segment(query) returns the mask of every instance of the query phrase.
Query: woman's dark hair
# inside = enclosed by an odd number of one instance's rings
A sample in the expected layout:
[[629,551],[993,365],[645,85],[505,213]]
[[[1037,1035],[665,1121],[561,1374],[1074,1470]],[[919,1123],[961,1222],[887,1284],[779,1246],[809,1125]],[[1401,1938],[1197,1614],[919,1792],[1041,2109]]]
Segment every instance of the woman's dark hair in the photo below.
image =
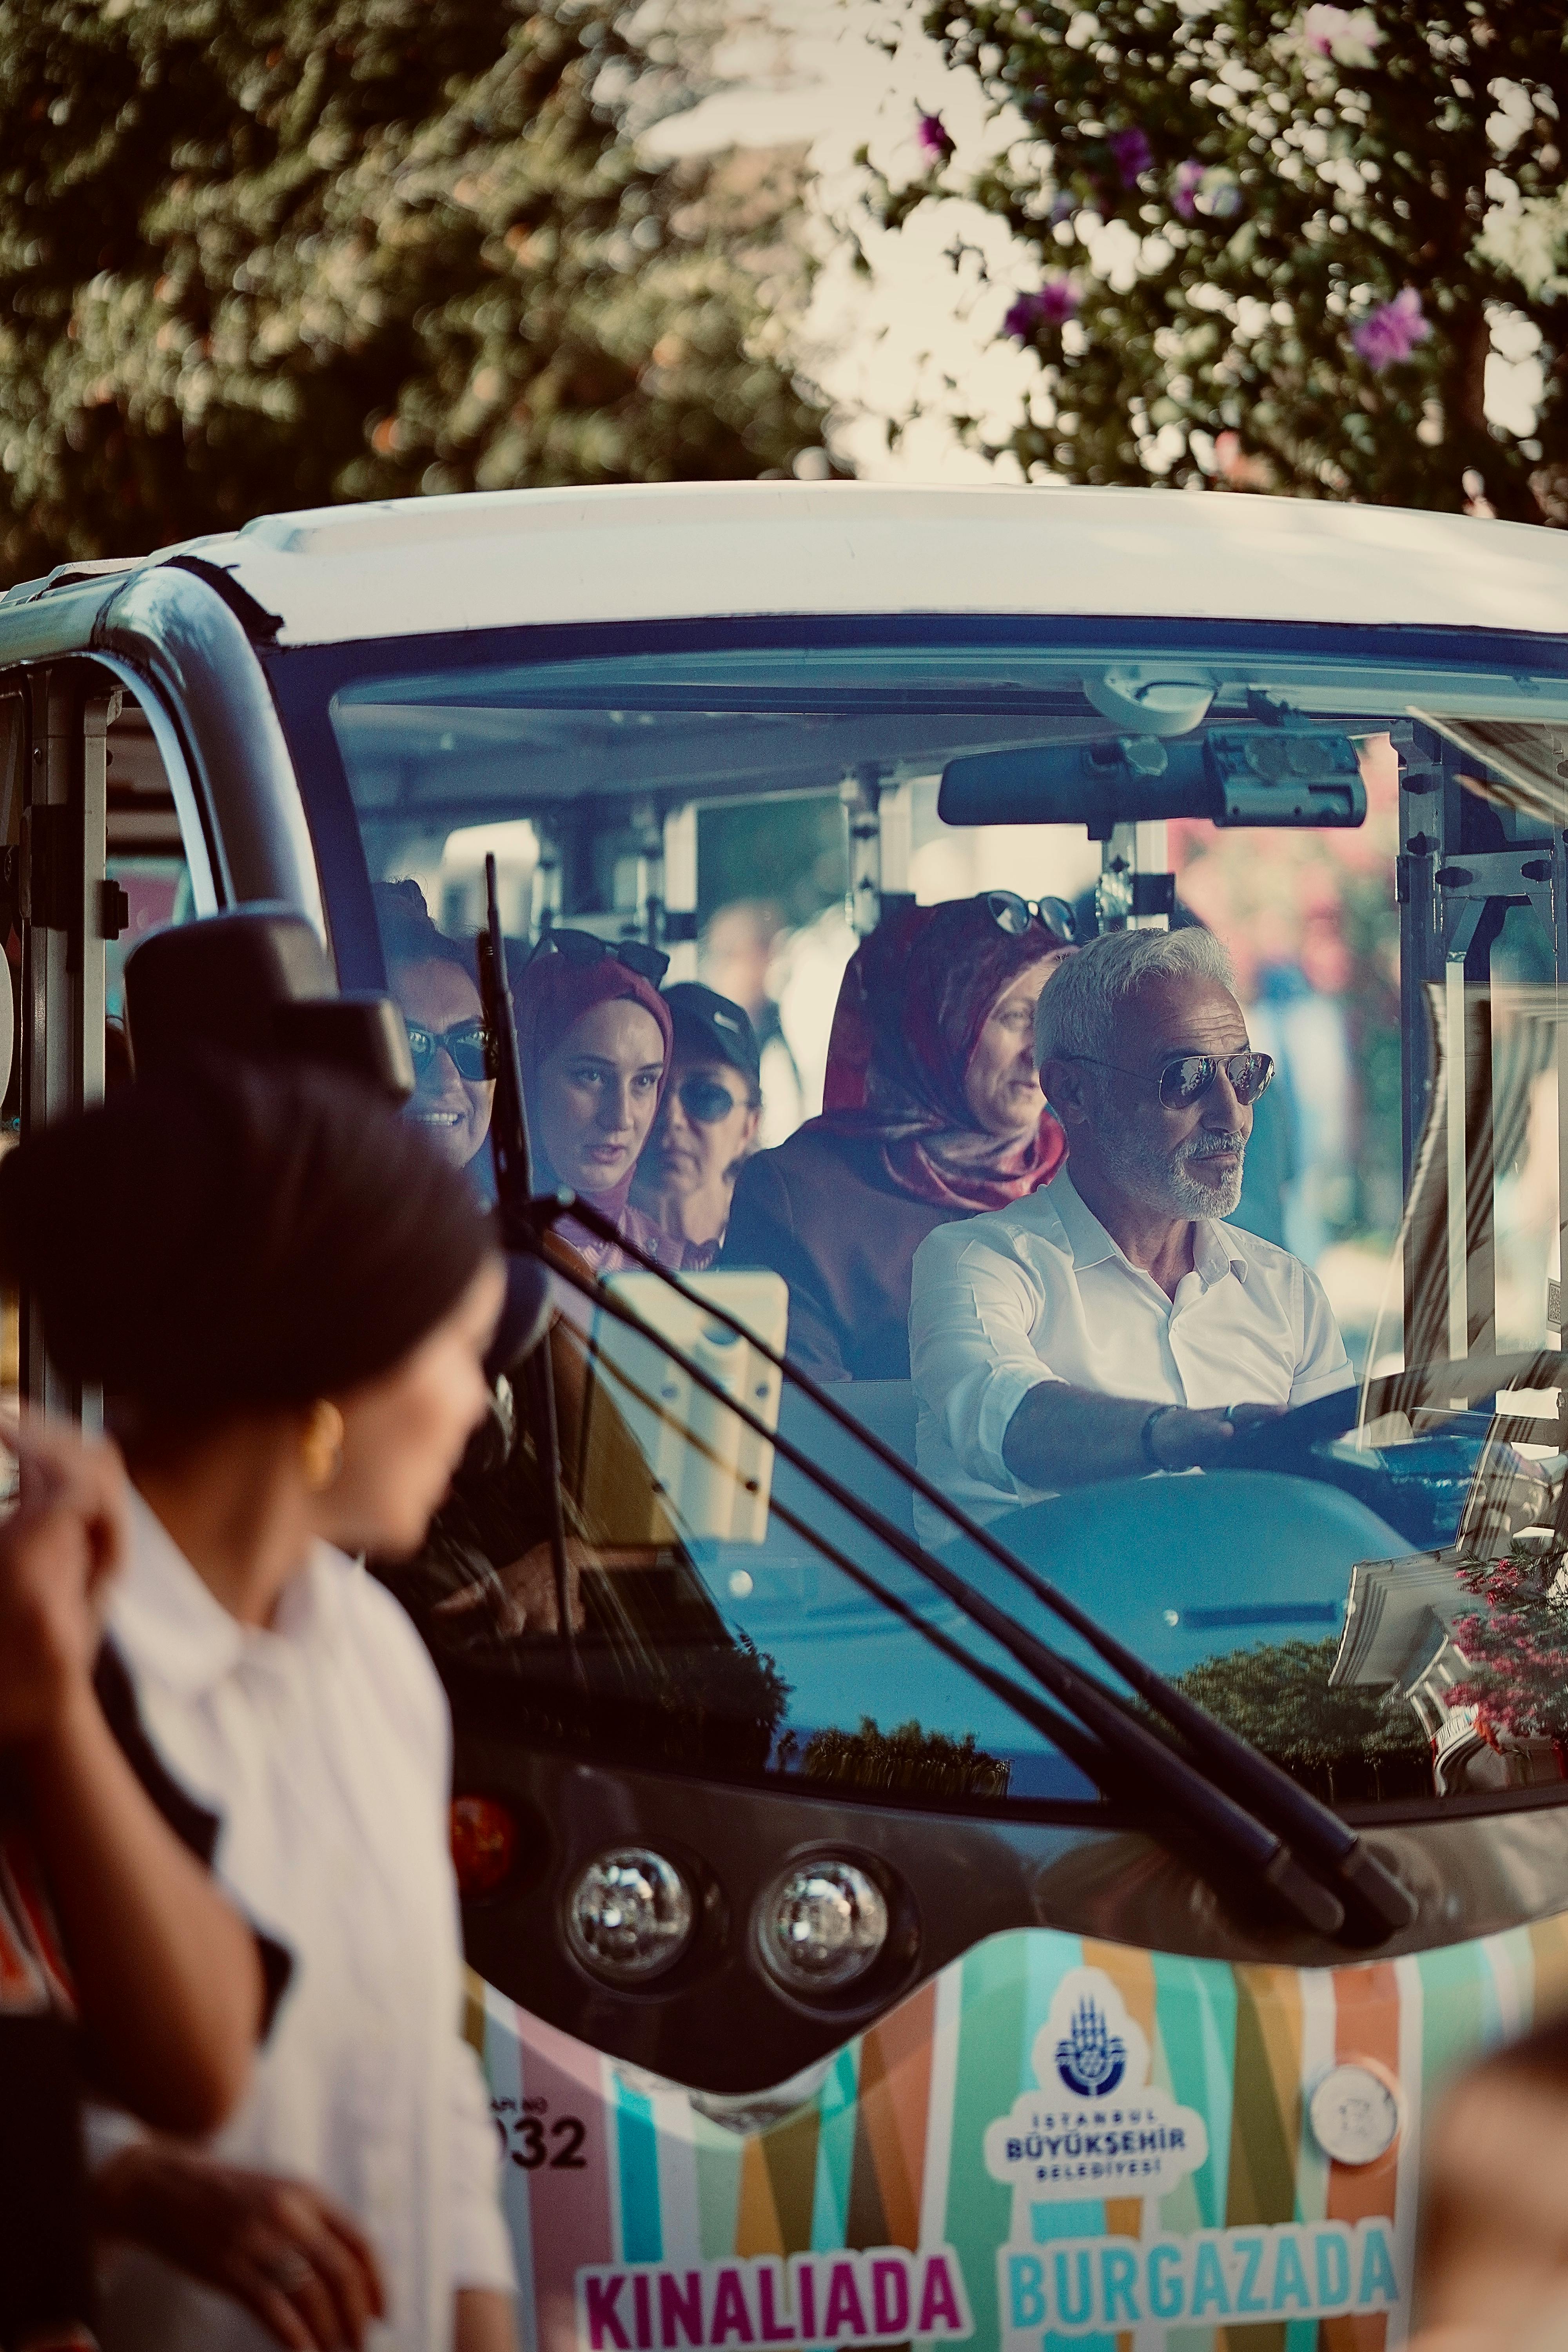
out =
[[43,1131],[0,1160],[0,1272],[38,1301],[48,1353],[67,1373],[101,1387],[153,1421],[205,1422],[245,1408],[295,1405],[349,1390],[389,1370],[455,1307],[493,1245],[487,1222],[463,1176],[377,1095],[336,1073],[201,1057]]
[[385,961],[389,968],[398,964],[439,961],[451,962],[465,971],[471,981],[475,978],[475,959],[471,950],[441,930],[431,918],[420,885],[411,877],[374,884],[374,898]]

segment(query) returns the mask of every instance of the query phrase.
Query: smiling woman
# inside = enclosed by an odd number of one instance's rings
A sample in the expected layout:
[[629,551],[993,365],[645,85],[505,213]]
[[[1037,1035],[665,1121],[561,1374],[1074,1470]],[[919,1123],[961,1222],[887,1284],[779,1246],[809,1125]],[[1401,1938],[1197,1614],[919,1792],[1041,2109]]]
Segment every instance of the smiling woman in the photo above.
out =
[[404,880],[377,887],[376,898],[391,989],[407,1024],[416,1088],[406,1115],[426,1130],[448,1160],[482,1180],[486,1163],[480,1155],[489,1134],[495,1084],[487,1075],[481,1002],[463,949],[432,922],[417,882]]
[[760,1153],[742,1171],[723,1258],[726,1266],[765,1265],[782,1273],[791,1286],[791,1353],[819,1379],[907,1379],[910,1271],[917,1247],[932,1228],[1024,1197],[1049,1181],[1063,1158],[1063,1135],[1041,1092],[1034,1060],[1034,1005],[1069,943],[1005,893],[907,910],[866,942],[846,971],[830,1048],[826,1112],[776,1150]]

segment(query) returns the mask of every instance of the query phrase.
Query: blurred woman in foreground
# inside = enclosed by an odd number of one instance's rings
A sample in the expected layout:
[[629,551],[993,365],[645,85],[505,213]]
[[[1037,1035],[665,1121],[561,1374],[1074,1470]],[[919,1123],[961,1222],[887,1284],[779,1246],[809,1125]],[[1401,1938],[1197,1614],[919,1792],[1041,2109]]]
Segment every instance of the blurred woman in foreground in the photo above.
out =
[[248,2097],[207,2149],[132,2137],[100,2168],[101,2225],[125,2242],[106,2279],[103,2337],[112,2352],[258,2352],[265,2345],[330,2347],[374,2341],[397,2352],[511,2352],[511,2267],[496,2189],[494,2142],[474,2056],[459,2038],[460,1958],[446,1824],[449,1729],[441,1687],[406,1618],[353,1556],[411,1551],[421,1540],[488,1395],[481,1363],[502,1300],[503,1276],[469,1186],[418,1130],[343,1080],[202,1063],[175,1083],[145,1084],[24,1144],[0,1165],[0,1221],[15,1268],[38,1298],[56,1360],[110,1397],[133,1479],[128,1560],[109,1615],[154,1749],[185,1786],[225,1816],[218,1866],[238,1896],[292,1949],[296,1972]]
[[[149,1774],[118,1663],[100,1651],[102,1600],[127,1547],[129,1510],[124,1471],[111,1444],[82,1440],[74,1430],[32,1423],[3,1433],[20,1463],[20,1496],[0,1526],[0,2341],[12,2352],[89,2345],[93,2295],[79,2106],[82,2073],[153,2125],[193,2132],[218,2125],[243,2091],[266,2005],[258,1943],[208,1876],[206,1833],[218,1826],[159,1774]],[[273,1986],[286,1965],[274,1950]]]
[[1064,909],[1055,929],[1011,893],[894,914],[859,949],[845,972],[830,1048],[826,1111],[776,1149],[756,1154],[740,1172],[721,1264],[773,1267],[790,1285],[789,1354],[818,1379],[908,1379],[910,1268],[915,1250],[934,1225],[1007,1204],[1047,1182],[1066,1152],[1062,1130],[1045,1103],[1033,1061],[1033,1009],[1047,976],[1068,949]]
[[1426,2133],[1424,2190],[1415,2294],[1416,2333],[1409,2352],[1568,2352],[1568,2018],[1559,2017],[1478,2063],[1451,2088]]

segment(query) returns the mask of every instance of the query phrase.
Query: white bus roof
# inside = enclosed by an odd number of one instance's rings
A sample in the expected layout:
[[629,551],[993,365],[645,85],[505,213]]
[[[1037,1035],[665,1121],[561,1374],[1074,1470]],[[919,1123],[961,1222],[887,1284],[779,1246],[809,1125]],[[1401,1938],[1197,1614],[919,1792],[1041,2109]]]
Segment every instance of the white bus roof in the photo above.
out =
[[1568,628],[1568,535],[1551,530],[1419,511],[1281,499],[1127,488],[938,488],[766,482],[562,488],[404,499],[271,516],[194,546],[282,621],[281,645],[318,644],[500,626],[735,615],[971,614],[1227,619],[1560,632]]

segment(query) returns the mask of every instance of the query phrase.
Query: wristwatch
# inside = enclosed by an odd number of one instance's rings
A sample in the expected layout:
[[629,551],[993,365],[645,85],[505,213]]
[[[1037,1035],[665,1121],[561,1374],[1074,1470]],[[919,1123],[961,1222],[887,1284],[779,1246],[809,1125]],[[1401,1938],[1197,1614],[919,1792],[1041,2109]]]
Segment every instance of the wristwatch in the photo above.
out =
[[1155,1407],[1147,1416],[1142,1425],[1141,1436],[1142,1452],[1146,1462],[1155,1470],[1164,1470],[1167,1466],[1158,1459],[1154,1448],[1153,1438],[1156,1426],[1164,1415],[1182,1409],[1173,1403],[1164,1403]]

